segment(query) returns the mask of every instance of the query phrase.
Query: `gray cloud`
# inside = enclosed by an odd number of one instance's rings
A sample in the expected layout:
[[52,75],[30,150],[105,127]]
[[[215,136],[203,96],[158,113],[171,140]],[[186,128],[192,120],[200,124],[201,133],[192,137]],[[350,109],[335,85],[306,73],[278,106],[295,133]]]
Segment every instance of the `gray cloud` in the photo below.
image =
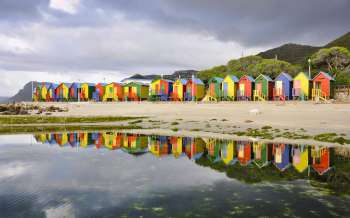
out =
[[42,17],[41,16],[40,10],[47,10],[49,0],[29,0],[31,1],[24,0],[26,1],[20,0],[1,0],[0,3],[0,18],[2,22],[6,22],[29,21],[38,20]]

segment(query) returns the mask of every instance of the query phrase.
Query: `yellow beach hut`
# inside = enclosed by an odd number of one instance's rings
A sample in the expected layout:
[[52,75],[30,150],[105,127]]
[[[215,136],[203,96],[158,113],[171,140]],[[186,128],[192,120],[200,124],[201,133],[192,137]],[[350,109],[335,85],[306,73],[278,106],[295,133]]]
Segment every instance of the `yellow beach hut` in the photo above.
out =
[[50,84],[48,83],[42,83],[41,89],[40,92],[40,97],[41,101],[46,101],[48,96],[47,93],[48,95],[48,91]]
[[222,143],[222,146],[220,152],[222,161],[226,164],[224,165],[233,165],[237,162],[236,153],[237,153],[235,147],[236,149],[236,142],[232,140],[228,141],[226,141]]
[[310,155],[309,148],[306,146],[302,145],[298,145],[293,147],[292,152],[293,161],[293,165],[296,170],[301,173],[305,171],[308,167],[310,162]]
[[122,101],[123,99],[123,88],[121,84],[113,82],[105,86],[105,92],[103,97],[103,101]]
[[186,91],[186,87],[187,81],[186,79],[177,79],[173,84],[173,93],[171,95],[172,100],[177,101],[183,101],[185,96]]
[[68,83],[61,83],[56,89],[56,97],[58,101],[68,101],[69,99],[69,87],[72,85]]
[[221,84],[222,86],[222,96],[224,100],[235,100],[238,86],[239,79],[236,76],[232,75],[227,75],[223,80]]
[[95,91],[95,84],[91,83],[83,83],[81,84],[80,97],[80,101],[90,101],[88,100],[92,99],[93,94]]
[[311,96],[311,92],[312,84],[311,80],[308,75],[307,76],[304,72],[300,72],[299,74],[294,77],[293,82],[293,86],[292,93],[293,99],[304,100],[308,100]]

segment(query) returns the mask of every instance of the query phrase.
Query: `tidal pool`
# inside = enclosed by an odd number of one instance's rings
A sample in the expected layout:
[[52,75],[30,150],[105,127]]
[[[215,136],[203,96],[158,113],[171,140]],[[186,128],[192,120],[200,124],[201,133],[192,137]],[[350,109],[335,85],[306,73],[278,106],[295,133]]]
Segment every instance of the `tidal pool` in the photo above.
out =
[[0,217],[236,217],[350,217],[350,149],[310,145],[268,144],[256,142],[169,136],[126,134],[112,131],[104,132],[91,132],[46,133],[31,135],[8,135],[0,136]]

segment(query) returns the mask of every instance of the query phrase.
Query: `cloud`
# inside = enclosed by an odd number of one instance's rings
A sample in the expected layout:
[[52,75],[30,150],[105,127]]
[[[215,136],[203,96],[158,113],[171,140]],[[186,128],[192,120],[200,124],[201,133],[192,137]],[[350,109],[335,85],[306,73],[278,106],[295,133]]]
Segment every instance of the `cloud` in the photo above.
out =
[[63,11],[70,14],[75,14],[77,11],[78,5],[79,7],[80,0],[50,0],[50,5],[49,3],[50,8],[51,8]]

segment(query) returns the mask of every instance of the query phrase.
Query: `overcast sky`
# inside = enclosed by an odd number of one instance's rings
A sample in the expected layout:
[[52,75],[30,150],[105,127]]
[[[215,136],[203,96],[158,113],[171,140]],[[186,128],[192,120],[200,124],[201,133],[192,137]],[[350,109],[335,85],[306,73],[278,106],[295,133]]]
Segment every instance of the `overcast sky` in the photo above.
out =
[[117,81],[133,73],[150,74],[171,73],[175,70],[186,69],[201,69],[225,63],[229,60],[244,55],[252,54],[290,42],[315,45],[321,45],[345,33],[350,31],[350,0],[255,0],[97,0],[0,0],[0,73],[2,77],[0,81],[0,96],[8,96],[13,94],[29,80],[61,82],[66,81]]

